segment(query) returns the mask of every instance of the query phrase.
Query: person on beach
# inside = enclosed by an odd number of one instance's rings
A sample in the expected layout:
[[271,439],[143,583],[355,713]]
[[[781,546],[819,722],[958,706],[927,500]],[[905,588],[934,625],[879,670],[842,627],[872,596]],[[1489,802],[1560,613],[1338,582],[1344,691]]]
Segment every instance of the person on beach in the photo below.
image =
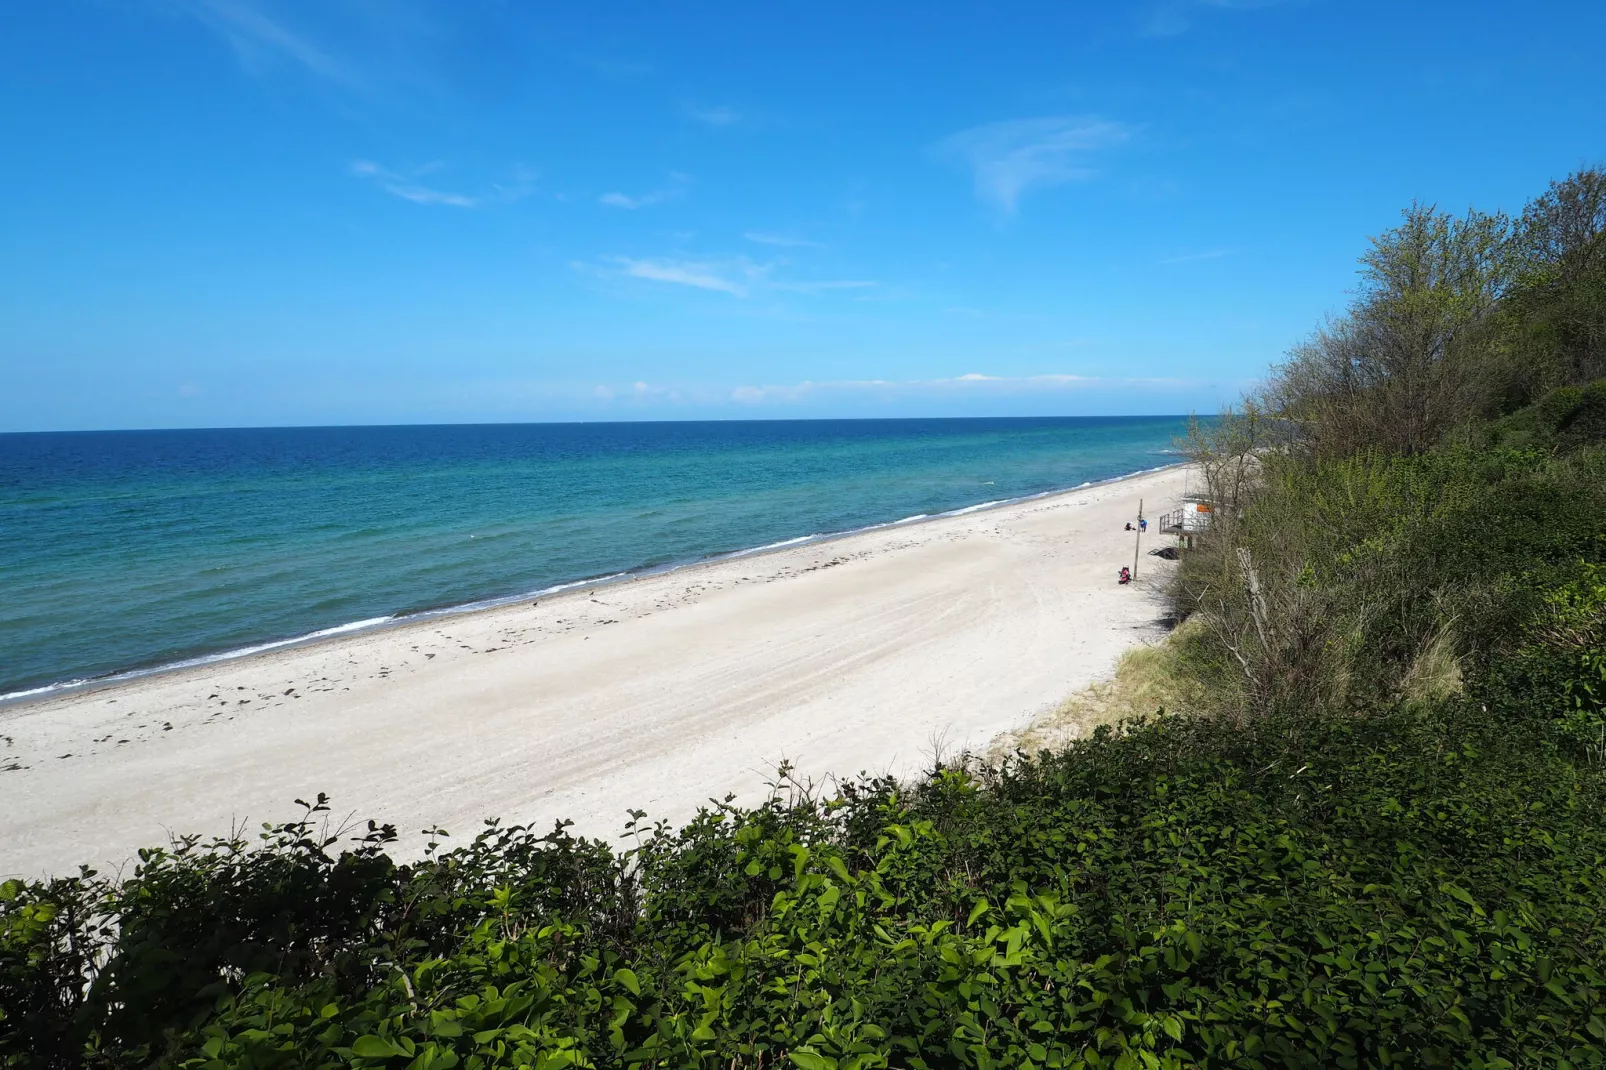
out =
[[1139,525],[1140,532],[1146,533],[1147,525],[1147,518],[1140,518]]
[[1130,569],[1124,565],[1120,570],[1117,582],[1121,585],[1125,585],[1130,583],[1132,579]]

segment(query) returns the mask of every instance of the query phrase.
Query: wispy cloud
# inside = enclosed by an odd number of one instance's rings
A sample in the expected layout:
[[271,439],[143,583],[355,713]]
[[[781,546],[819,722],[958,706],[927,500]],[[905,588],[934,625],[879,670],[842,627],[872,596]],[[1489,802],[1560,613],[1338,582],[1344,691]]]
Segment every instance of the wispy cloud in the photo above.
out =
[[472,195],[442,190],[425,185],[419,180],[425,175],[440,169],[440,164],[429,164],[400,174],[371,161],[359,160],[352,163],[351,172],[355,175],[373,181],[390,194],[418,204],[473,208],[494,202],[511,202],[527,196],[533,188],[535,173],[524,168],[516,169],[511,181],[502,183],[492,183],[488,193]]
[[852,380],[808,381],[786,384],[742,385],[728,389],[727,399],[738,404],[791,403],[849,396],[867,396],[885,400],[913,397],[974,396],[1009,396],[1109,389],[1180,390],[1199,386],[1193,381],[1170,378],[1112,377],[1087,376],[1069,373],[1050,373],[1021,376],[1005,376],[971,372],[951,377],[903,380]]
[[729,261],[697,261],[666,259],[638,259],[621,257],[613,259],[623,273],[630,277],[727,293],[739,297],[747,297],[755,282],[763,277],[766,268],[741,259]]
[[783,247],[794,247],[825,248],[824,243],[810,240],[764,232],[746,231],[743,236],[746,240],[760,244]]
[[743,118],[742,114],[730,106],[719,106],[705,107],[687,104],[684,109],[687,116],[703,124],[716,127],[730,126],[741,122]]
[[374,181],[391,194],[419,204],[446,205],[463,208],[475,208],[482,202],[480,197],[444,191],[425,186],[416,181],[417,172],[410,176],[390,171],[371,161],[359,160],[351,165],[351,173]]
[[1221,258],[1230,254],[1230,250],[1222,249],[1174,256],[1161,259],[1157,262],[1162,265],[1173,265]]
[[997,206],[1006,214],[1014,214],[1022,197],[1030,191],[1092,176],[1093,171],[1086,161],[1091,154],[1127,142],[1134,132],[1130,125],[1089,117],[1060,116],[1001,121],[974,127],[949,137],[935,147],[940,155],[961,161],[972,170],[977,196]]
[[743,256],[718,259],[609,257],[601,263],[574,262],[575,269],[596,274],[639,279],[725,293],[738,298],[746,298],[762,292],[811,294],[873,288],[879,284],[871,280],[812,280],[777,277],[776,271],[783,263],[760,263]]
[[498,408],[509,412],[561,410],[645,415],[654,411],[751,412],[759,410],[829,413],[909,411],[910,406],[932,412],[1005,411],[1037,398],[1053,412],[1062,404],[1073,408],[1078,398],[1115,395],[1153,409],[1163,397],[1183,409],[1206,392],[1218,392],[1227,385],[1231,394],[1248,384],[1224,384],[1205,379],[1084,375],[1067,371],[1027,375],[999,375],[975,372],[936,378],[808,380],[786,382],[683,380],[481,380],[458,384],[453,390],[460,401],[481,412]]
[[547,382],[497,383],[493,393],[498,398],[529,396],[564,399],[587,408],[643,409],[684,407],[709,408],[732,407],[741,409],[847,405],[853,408],[925,400],[937,402],[1074,395],[1113,391],[1154,395],[1196,391],[1211,385],[1202,380],[1160,377],[1109,377],[1062,373],[1010,376],[974,372],[948,377],[920,379],[808,380],[788,383],[631,382],[557,383]]
[[1199,15],[1215,11],[1242,11],[1263,9],[1283,5],[1298,0],[1164,0],[1149,9],[1145,16],[1142,28],[1147,36],[1174,36],[1187,32],[1192,26]]
[[598,198],[598,203],[606,206],[630,210],[636,210],[676,198],[682,194],[690,180],[689,176],[676,172],[670,175],[671,182],[668,186],[640,195],[630,195],[618,192],[605,193]]
[[973,372],[951,377],[907,380],[863,380],[807,381],[792,384],[736,386],[730,390],[729,399],[739,404],[791,403],[845,396],[867,396],[885,400],[915,397],[990,396],[995,397],[1112,389],[1173,391],[1198,387],[1198,383],[1188,380],[1169,378],[1113,377],[1086,376],[1068,373],[1051,373],[1022,376],[1001,376]]
[[612,192],[601,195],[598,199],[598,203],[606,206],[634,210],[661,202],[672,194],[668,191],[654,191],[654,192],[638,196],[632,196],[616,192]]
[[333,81],[351,85],[357,80],[346,67],[307,38],[266,14],[259,6],[246,0],[179,0],[178,7],[207,25],[226,40],[245,61],[259,64],[267,55],[286,58],[314,74]]

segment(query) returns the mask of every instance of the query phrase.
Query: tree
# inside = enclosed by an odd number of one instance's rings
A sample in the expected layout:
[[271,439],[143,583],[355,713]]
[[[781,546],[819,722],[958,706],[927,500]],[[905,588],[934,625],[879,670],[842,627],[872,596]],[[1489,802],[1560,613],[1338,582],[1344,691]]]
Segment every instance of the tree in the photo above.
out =
[[1290,353],[1290,360],[1275,371],[1268,395],[1281,413],[1301,427],[1304,441],[1323,453],[1349,454],[1371,446],[1409,454],[1427,449],[1476,411],[1487,388],[1488,361],[1481,358],[1483,325],[1510,283],[1510,222],[1504,215],[1469,212],[1460,219],[1418,203],[1406,211],[1401,225],[1374,238],[1361,264],[1362,285],[1350,310]]
[[1515,407],[1554,387],[1583,384],[1606,375],[1606,169],[1587,168],[1556,182],[1525,209],[1515,236],[1519,273],[1504,319],[1503,342],[1516,374]]

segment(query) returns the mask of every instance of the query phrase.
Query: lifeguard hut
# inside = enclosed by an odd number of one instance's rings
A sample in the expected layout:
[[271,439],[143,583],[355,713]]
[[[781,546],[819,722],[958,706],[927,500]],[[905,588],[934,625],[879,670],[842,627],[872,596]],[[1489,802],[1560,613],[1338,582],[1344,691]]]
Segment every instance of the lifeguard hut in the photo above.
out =
[[1186,479],[1180,507],[1162,515],[1158,525],[1160,533],[1177,535],[1181,546],[1186,549],[1192,549],[1195,536],[1209,527],[1214,517],[1216,506],[1196,473],[1190,471]]

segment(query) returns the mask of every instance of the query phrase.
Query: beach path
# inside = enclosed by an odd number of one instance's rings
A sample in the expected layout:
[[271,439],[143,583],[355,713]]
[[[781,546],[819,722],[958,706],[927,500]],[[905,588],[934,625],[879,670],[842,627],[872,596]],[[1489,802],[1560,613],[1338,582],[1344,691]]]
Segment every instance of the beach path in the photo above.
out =
[[[472,613],[439,617],[0,708],[0,876],[70,875],[81,862],[112,869],[173,833],[217,834],[299,814],[292,800],[328,792],[335,813],[397,824],[402,856],[418,851],[421,829],[437,824],[466,840],[486,817],[544,825],[565,816],[585,835],[618,836],[631,808],[679,821],[710,797],[756,798],[784,758],[804,776],[915,772],[930,761],[935,748],[980,747],[1109,672],[1128,645],[1158,638],[1165,561],[1143,554],[1136,586],[1116,586],[1116,571],[1133,560],[1133,534],[1122,529],[1142,498],[1151,519],[1177,502],[1185,475],[1176,468],[1043,498],[702,565]],[[1166,544],[1151,524],[1144,551]]]

